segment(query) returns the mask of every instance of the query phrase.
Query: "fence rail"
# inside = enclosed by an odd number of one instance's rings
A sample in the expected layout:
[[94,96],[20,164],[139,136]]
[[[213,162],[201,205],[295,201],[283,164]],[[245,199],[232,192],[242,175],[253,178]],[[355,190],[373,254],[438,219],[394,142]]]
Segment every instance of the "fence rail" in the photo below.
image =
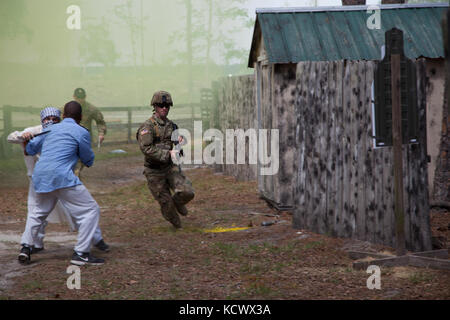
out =
[[[151,109],[147,106],[120,106],[116,107],[109,106],[97,108],[103,113],[109,114],[112,113],[126,112],[125,118],[119,118],[119,122],[107,121],[107,126],[108,130],[118,132],[126,131],[126,137],[117,138],[109,135],[108,140],[104,145],[113,144],[132,143],[135,141],[134,136],[134,130],[138,128],[145,119],[139,119],[140,122],[133,122],[133,113],[140,112],[147,112],[151,115]],[[13,152],[12,144],[7,143],[7,138],[8,134],[14,131],[20,131],[31,125],[25,125],[14,122],[13,114],[25,114],[33,116],[40,114],[41,108],[30,106],[19,106],[6,105],[0,107],[0,111],[2,127],[0,127],[0,158],[6,158],[11,156]],[[192,103],[190,104],[181,104],[176,106],[176,110],[182,109],[191,110],[198,110],[198,119],[202,119],[202,112],[205,108],[204,103]],[[189,113],[189,117],[183,118],[178,117],[172,118],[180,127],[189,128],[192,121],[197,119],[192,119]],[[37,125],[33,117],[33,125]],[[124,124],[120,121],[125,120]]]

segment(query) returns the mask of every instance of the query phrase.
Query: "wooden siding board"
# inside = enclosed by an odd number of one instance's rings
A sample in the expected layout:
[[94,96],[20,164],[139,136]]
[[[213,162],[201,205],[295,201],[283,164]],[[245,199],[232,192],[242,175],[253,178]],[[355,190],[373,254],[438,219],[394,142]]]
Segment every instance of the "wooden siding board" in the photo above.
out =
[[341,60],[337,62],[336,79],[336,92],[335,96],[336,114],[336,124],[335,128],[336,142],[336,146],[335,150],[336,156],[336,198],[337,196],[336,205],[336,210],[334,225],[335,223],[335,232],[336,236],[341,236],[343,235],[342,231],[344,222],[343,219],[344,201],[343,203],[344,181],[343,173],[344,161],[343,135],[344,133],[343,118],[344,112],[343,99],[343,95],[345,68],[345,62]]
[[376,214],[375,189],[375,153],[371,136],[373,136],[372,121],[372,84],[374,77],[374,62],[367,62],[365,89],[366,102],[367,106],[366,121],[366,132],[365,136],[366,144],[366,149],[365,168],[364,172],[365,180],[364,179],[366,216],[365,223],[365,240],[372,242],[375,242],[375,228],[376,222],[375,218]]
[[335,97],[336,93],[337,63],[331,61],[328,65],[328,78],[327,76],[328,84],[328,92],[325,93],[327,97],[327,110],[328,114],[326,123],[327,129],[327,136],[326,151],[328,158],[326,165],[326,170],[327,174],[326,181],[326,215],[327,223],[326,221],[327,234],[334,236],[336,208],[336,192],[335,188],[336,182],[336,164],[337,160],[335,151],[336,145],[336,133],[335,129],[336,123],[336,104]]
[[431,250],[431,235],[429,199],[428,190],[427,149],[426,126],[426,94],[427,82],[425,60],[419,58],[416,69],[418,86],[417,87],[419,114],[419,147],[419,159],[418,164],[419,168],[418,173],[419,180],[417,197],[419,210],[418,215],[419,213],[419,236],[417,240],[417,245],[412,248],[416,251],[422,251]]
[[314,169],[314,132],[315,128],[314,121],[314,97],[316,74],[317,74],[316,67],[317,67],[316,63],[311,63],[308,81],[308,85],[307,106],[311,109],[305,114],[306,134],[306,145],[305,149],[306,163],[306,168],[307,172],[306,177],[306,224],[310,230],[316,230],[314,222],[315,219],[314,214],[314,197],[315,193],[314,188],[314,175],[313,177]]
[[366,78],[366,62],[362,62],[359,67],[358,76],[358,80],[361,85],[358,89],[356,112],[355,117],[357,125],[356,128],[357,132],[356,133],[356,159],[357,169],[355,173],[356,174],[357,186],[355,184],[356,200],[356,234],[359,239],[365,240],[365,202],[366,202],[364,189],[365,183],[365,159],[367,152],[366,139],[365,135],[367,131],[365,129],[367,125],[366,120],[366,113],[369,106],[366,102],[365,89],[367,79]]
[[319,201],[318,205],[319,209],[318,211],[319,215],[319,233],[328,233],[327,204],[327,187],[328,173],[327,166],[329,153],[328,150],[329,141],[328,126],[329,109],[328,96],[328,68],[329,62],[321,63],[319,88],[317,88],[320,95],[318,100],[319,108],[316,112],[318,116],[318,127],[320,131],[318,138],[319,144],[318,152],[319,156],[319,180],[317,181],[319,184],[319,192],[318,197]]
[[307,71],[305,67],[309,65],[309,64],[301,62],[297,64],[296,77],[296,99],[295,103],[296,131],[296,144],[298,152],[296,177],[297,179],[295,186],[294,199],[294,205],[293,224],[294,228],[304,228],[305,224],[304,220],[305,212],[304,205],[305,207],[305,172],[306,174],[305,165],[305,154],[304,150],[305,146],[305,128],[304,107],[306,106],[305,97],[306,93],[304,84],[303,83],[307,77],[306,73]]
[[343,223],[341,232],[344,237],[351,237],[352,234],[350,206],[351,196],[350,198],[351,190],[351,169],[352,165],[351,144],[351,95],[352,97],[351,79],[352,67],[354,63],[351,61],[346,61],[343,89],[343,135],[341,143],[344,151],[343,168],[343,179],[342,183],[343,187],[343,204],[342,219]]
[[360,86],[359,71],[361,63],[357,62],[351,64],[351,72],[350,74],[351,78],[350,82],[351,86],[349,124],[348,128],[350,140],[350,166],[349,170],[350,176],[350,180],[349,191],[350,195],[349,206],[350,208],[349,213],[350,215],[351,237],[355,237],[357,217],[358,193],[358,149],[357,130],[359,125],[357,117],[358,113],[358,109]]

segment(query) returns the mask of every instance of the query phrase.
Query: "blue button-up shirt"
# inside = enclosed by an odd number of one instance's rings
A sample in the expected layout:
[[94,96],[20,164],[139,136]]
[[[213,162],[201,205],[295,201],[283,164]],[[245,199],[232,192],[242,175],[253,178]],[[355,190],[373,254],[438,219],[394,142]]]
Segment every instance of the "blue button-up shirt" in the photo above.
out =
[[82,184],[78,177],[74,174],[73,170],[79,158],[87,167],[92,165],[95,157],[91,147],[91,140],[89,131],[76,123],[74,119],[70,118],[66,118],[60,123],[52,125],[47,129],[48,133],[36,137],[29,142],[26,147],[26,152],[30,155],[34,155],[40,152],[41,156],[34,169],[32,180],[36,193],[47,193],[58,189],[70,187]]

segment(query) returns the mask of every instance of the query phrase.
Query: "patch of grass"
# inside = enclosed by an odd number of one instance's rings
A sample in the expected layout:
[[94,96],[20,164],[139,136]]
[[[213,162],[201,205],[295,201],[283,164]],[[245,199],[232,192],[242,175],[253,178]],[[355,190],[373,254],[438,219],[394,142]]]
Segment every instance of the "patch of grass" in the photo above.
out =
[[167,224],[168,225],[164,225],[153,227],[152,227],[150,231],[154,234],[169,233],[174,233],[178,231],[173,227],[171,225]]
[[184,224],[181,229],[176,232],[191,233],[203,233],[203,229],[199,227],[195,226],[189,225]]
[[110,288],[110,281],[106,279],[100,279],[99,281],[99,285],[104,289],[106,289]]
[[272,268],[274,271],[279,272],[283,270],[284,268],[288,266],[288,265],[282,262],[275,262],[275,263]]
[[95,160],[98,161],[106,160],[114,158],[125,158],[127,157],[139,155],[138,151],[134,153],[97,153],[95,156]]
[[332,277],[331,282],[336,285],[340,283],[341,281],[341,279],[337,278],[333,278]]
[[240,268],[240,272],[249,274],[254,275],[256,276],[261,274],[266,270],[264,266],[260,264],[255,264],[251,262],[247,262],[247,263],[242,264]]
[[238,247],[234,244],[227,243],[221,242],[217,242],[213,244],[214,255],[215,254],[220,254],[226,257],[227,258],[237,258],[241,255],[238,251]]
[[106,296],[101,294],[96,293],[89,296],[90,301],[91,300],[105,300],[106,298]]
[[260,252],[263,247],[259,245],[255,244],[249,244],[247,247],[248,250],[254,252],[252,253],[256,253]]
[[211,264],[211,258],[209,256],[205,256],[207,257],[204,257],[202,261],[205,266],[210,266]]
[[43,287],[43,283],[40,281],[36,280],[32,280],[23,284],[23,288],[27,290],[31,290],[42,289]]
[[303,245],[303,249],[307,250],[310,249],[319,247],[323,246],[323,241],[313,241],[308,243],[307,243]]
[[423,282],[427,282],[433,280],[433,276],[429,274],[422,272],[417,272],[410,275],[408,279],[414,284],[418,284]]
[[260,281],[256,281],[258,282],[251,283],[249,287],[247,288],[246,293],[247,296],[259,296],[263,298],[270,298],[277,295],[277,292],[271,287],[267,286],[264,282]]
[[9,173],[19,171],[26,170],[26,167],[22,156],[20,157],[14,156],[13,158],[5,159],[0,159],[0,170]]

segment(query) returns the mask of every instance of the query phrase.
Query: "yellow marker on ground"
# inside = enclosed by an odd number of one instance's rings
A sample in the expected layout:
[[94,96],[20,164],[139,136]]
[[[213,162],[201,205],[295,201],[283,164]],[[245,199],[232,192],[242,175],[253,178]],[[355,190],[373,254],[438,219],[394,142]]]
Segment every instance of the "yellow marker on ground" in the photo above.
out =
[[217,228],[209,229],[205,229],[202,231],[209,233],[215,233],[228,232],[244,230],[251,228],[249,227],[235,227],[231,228],[215,227]]

